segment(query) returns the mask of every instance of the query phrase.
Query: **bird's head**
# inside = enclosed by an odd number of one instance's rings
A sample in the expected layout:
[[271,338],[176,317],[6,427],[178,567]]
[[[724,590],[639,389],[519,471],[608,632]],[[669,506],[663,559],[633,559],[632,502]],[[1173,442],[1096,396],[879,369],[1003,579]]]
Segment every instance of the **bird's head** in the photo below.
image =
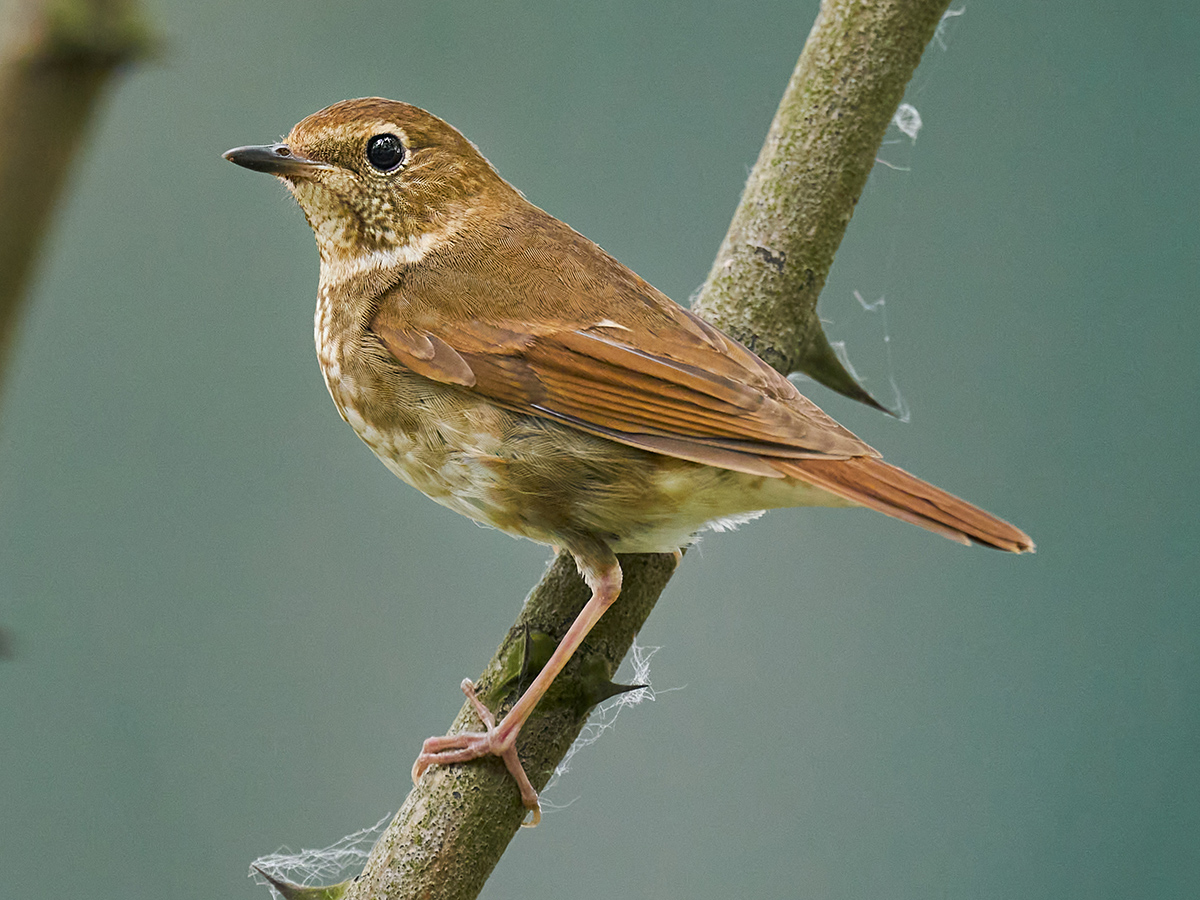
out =
[[447,123],[414,105],[377,98],[342,101],[305,118],[280,143],[234,148],[223,157],[244,167],[278,176],[294,195],[314,231],[324,265],[348,275],[374,268],[387,268],[419,261],[424,254],[515,193],[468,140]]

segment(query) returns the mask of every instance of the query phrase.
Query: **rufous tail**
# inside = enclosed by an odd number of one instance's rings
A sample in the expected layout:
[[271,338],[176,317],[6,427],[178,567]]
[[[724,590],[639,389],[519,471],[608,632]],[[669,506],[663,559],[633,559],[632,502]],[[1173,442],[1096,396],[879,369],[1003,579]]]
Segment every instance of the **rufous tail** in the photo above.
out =
[[789,475],[804,480],[844,498],[927,529],[964,544],[974,542],[1011,552],[1033,552],[1036,545],[1018,528],[878,458],[864,456],[839,460],[817,459],[772,460],[772,464]]

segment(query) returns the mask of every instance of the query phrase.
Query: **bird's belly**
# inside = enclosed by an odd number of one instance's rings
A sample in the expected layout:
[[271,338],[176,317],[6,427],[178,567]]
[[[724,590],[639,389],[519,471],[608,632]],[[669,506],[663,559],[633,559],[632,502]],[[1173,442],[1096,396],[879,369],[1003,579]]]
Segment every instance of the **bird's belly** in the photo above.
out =
[[617,552],[669,552],[689,543],[694,533],[708,525],[731,526],[766,508],[805,505],[842,505],[831,495],[796,480],[749,475],[664,456],[610,441],[549,420],[508,411],[472,394],[407,372],[378,379],[366,373],[349,376],[341,369],[324,369],[330,393],[346,421],[394,474],[441,504],[486,525],[542,543],[569,546],[575,537],[599,538]]

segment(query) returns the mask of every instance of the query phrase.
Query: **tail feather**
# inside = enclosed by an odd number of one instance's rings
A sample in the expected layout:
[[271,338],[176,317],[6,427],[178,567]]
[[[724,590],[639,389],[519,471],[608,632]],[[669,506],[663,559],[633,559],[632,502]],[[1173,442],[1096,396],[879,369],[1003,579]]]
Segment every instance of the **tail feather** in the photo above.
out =
[[937,533],[965,544],[975,542],[1010,552],[1031,552],[1036,548],[1031,539],[1018,528],[878,458],[864,456],[841,460],[819,459],[772,460],[773,465],[788,475],[804,480],[844,498]]

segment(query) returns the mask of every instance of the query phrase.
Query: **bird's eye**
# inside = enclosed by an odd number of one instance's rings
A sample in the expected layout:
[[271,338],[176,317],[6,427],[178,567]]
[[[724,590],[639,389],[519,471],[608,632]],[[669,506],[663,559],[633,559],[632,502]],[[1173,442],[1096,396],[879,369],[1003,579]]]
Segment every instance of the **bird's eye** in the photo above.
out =
[[376,169],[382,172],[389,172],[398,167],[405,157],[405,149],[399,138],[395,134],[385,133],[371,137],[367,144],[366,155],[369,163]]

